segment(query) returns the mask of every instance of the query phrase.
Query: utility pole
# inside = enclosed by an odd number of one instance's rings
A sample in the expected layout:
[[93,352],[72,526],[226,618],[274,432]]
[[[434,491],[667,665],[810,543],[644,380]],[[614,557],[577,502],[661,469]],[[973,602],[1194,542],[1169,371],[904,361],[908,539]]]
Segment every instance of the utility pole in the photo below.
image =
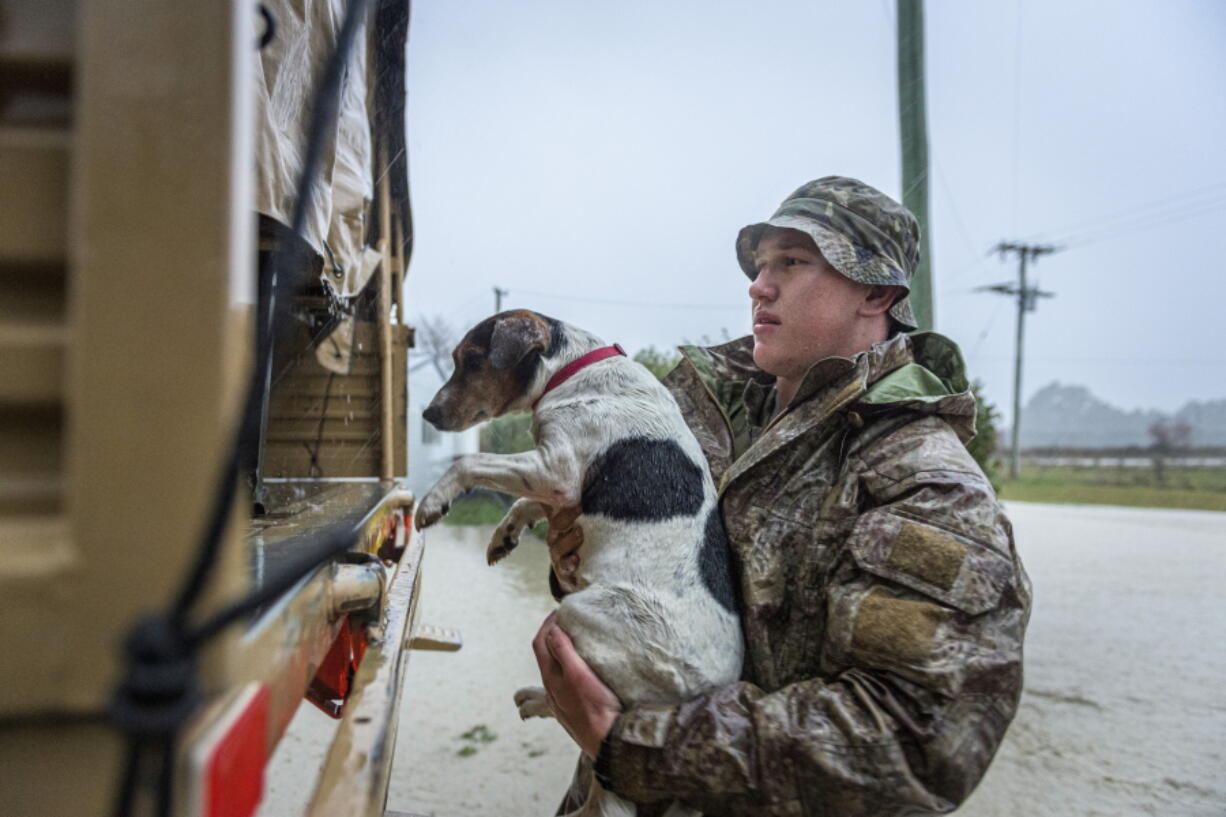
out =
[[1017,314],[1011,448],[1009,474],[1011,479],[1017,479],[1020,471],[1019,441],[1020,437],[1021,389],[1025,313],[1035,311],[1038,297],[1053,297],[1054,293],[1042,291],[1027,284],[1027,262],[1040,256],[1057,252],[1060,248],[1050,245],[1032,245],[1002,241],[994,249],[1001,255],[1002,261],[1008,253],[1016,253],[1019,259],[1018,281],[1016,286],[1009,283],[980,287],[975,291],[989,291],[1017,297]]
[[920,331],[932,330],[935,322],[935,307],[931,275],[931,226],[928,215],[929,205],[929,168],[925,92],[923,0],[897,0],[897,61],[900,140],[902,164],[902,204],[916,216],[920,229],[920,263],[910,283],[910,300]]
[[492,288],[495,295],[495,314],[502,312],[502,298],[509,294],[508,290],[502,289],[496,286]]

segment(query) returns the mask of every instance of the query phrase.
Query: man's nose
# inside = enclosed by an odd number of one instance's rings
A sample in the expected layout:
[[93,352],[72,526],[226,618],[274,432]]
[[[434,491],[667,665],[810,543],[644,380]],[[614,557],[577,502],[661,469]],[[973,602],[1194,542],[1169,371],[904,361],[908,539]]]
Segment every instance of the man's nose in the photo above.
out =
[[768,273],[765,270],[758,273],[749,286],[748,293],[751,298],[757,300],[773,300],[777,294],[777,290],[772,282]]

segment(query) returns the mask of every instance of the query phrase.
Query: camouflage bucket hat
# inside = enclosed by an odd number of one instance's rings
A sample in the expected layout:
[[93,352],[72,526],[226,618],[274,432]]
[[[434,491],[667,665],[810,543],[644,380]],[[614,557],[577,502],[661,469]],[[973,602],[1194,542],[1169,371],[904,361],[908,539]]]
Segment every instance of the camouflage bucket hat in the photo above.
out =
[[[747,226],[739,232],[736,243],[737,258],[742,269],[751,280],[757,276],[753,254],[765,230],[770,227],[800,230],[810,236],[828,262],[845,277],[864,284],[895,285],[910,289],[909,282],[919,263],[919,224],[909,210],[871,186],[847,177],[829,176],[805,184],[787,198],[768,221]],[[909,332],[918,326],[908,298],[904,296],[891,307],[889,315]]]

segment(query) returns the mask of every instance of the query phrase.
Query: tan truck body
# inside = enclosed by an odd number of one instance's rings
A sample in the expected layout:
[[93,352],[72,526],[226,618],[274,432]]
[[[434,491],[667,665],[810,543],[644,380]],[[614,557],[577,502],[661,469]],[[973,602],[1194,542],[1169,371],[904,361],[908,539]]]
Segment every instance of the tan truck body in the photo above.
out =
[[[0,808],[22,816],[110,814],[123,759],[123,740],[105,715],[122,668],[120,642],[138,615],[167,606],[192,561],[238,417],[252,356],[258,258],[285,252],[275,236],[285,210],[258,204],[277,187],[294,129],[268,140],[269,109],[291,90],[310,100],[309,82],[270,84],[278,59],[256,49],[261,26],[256,4],[121,0],[0,0],[0,595]],[[259,762],[266,760],[343,629],[360,629],[367,647],[340,708],[342,725],[317,789],[312,814],[382,814],[406,650],[413,635],[421,549],[409,536],[413,500],[397,480],[406,475],[407,350],[413,337],[400,299],[411,238],[403,125],[407,2],[370,3],[360,57],[361,98],[353,98],[332,158],[353,170],[347,207],[336,188],[319,193],[332,209],[318,217],[298,259],[338,279],[304,293],[289,307],[300,315],[341,311],[326,348],[304,328],[278,352],[255,492],[245,483],[229,515],[217,568],[199,607],[205,613],[257,586],[268,564],[292,549],[296,533],[339,520],[352,522],[353,551],[381,555],[382,560],[324,565],[275,603],[207,645],[200,665],[206,701],[180,736],[176,760],[175,814],[210,814],[205,774],[227,725],[256,693],[265,701]],[[306,40],[311,56],[326,55],[336,32],[319,30],[327,1],[272,1],[282,48]],[[347,141],[363,124],[370,129],[356,150]],[[448,648],[447,639],[420,637],[422,645]],[[323,259],[334,243],[347,263]]]

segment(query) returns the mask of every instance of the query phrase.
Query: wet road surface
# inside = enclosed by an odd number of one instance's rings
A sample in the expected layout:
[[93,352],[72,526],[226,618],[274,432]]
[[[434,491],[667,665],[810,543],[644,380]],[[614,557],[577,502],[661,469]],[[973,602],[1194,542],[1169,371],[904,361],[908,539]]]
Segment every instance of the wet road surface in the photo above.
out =
[[[1226,674],[1226,514],[1013,503],[1008,506],[1024,562],[1034,584],[1035,604],[1026,645],[1026,688],[1021,709],[987,777],[959,814],[968,817],[1189,815],[1226,815],[1226,697],[1220,693]],[[554,721],[520,721],[510,698],[516,688],[535,682],[530,639],[553,605],[547,585],[544,545],[527,536],[518,550],[493,569],[485,565],[484,546],[490,529],[438,527],[427,532],[420,620],[462,630],[466,646],[458,654],[414,652],[410,657],[388,808],[425,815],[553,815],[578,752]],[[264,817],[301,814],[331,723],[304,704],[270,767]]]

